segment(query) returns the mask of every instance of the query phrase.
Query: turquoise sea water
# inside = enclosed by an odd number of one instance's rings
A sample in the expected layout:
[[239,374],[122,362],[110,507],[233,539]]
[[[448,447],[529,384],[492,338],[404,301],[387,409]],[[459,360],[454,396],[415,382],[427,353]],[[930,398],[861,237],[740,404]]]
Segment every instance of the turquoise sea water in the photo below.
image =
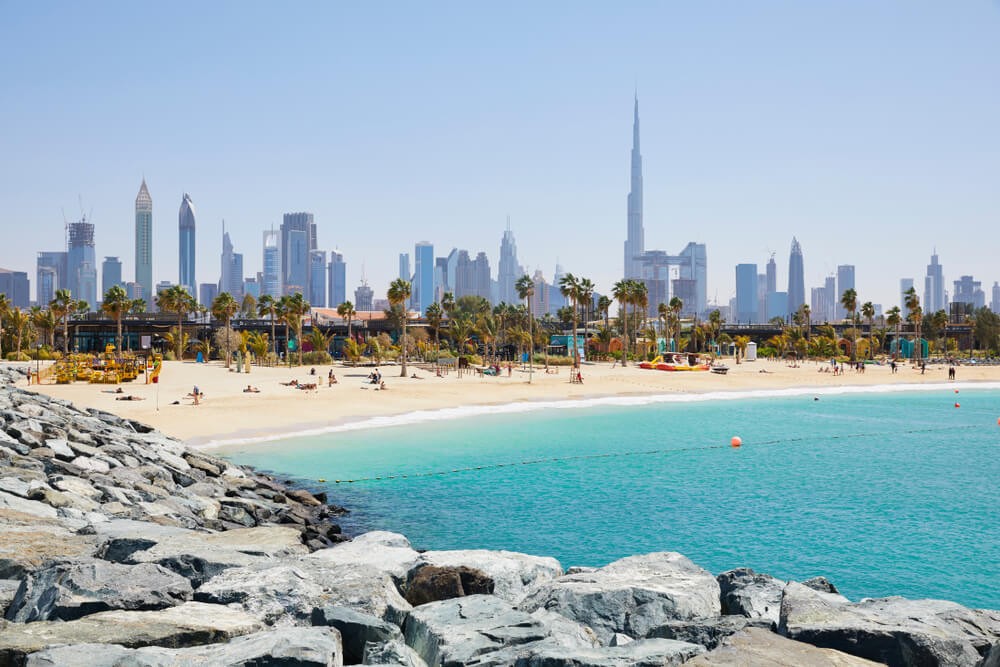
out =
[[[1000,391],[944,388],[928,391],[796,396],[622,406],[593,405],[576,409],[548,409],[326,434],[228,449],[229,458],[328,490],[331,501],[353,510],[343,523],[349,532],[381,528],[405,533],[418,549],[489,548],[556,556],[564,565],[601,565],[623,556],[661,550],[679,551],[714,573],[742,565],[791,580],[826,574],[850,599],[891,595],[950,599],[974,607],[1000,608]],[[743,438],[740,450],[728,446],[733,435]],[[332,480],[367,480],[336,484]]]

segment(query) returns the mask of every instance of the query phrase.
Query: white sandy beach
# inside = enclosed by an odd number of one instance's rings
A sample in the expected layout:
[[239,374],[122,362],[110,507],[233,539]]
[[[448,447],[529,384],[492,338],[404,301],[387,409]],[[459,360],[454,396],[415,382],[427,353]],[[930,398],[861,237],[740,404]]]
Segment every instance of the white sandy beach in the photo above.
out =
[[[332,366],[339,383],[329,388],[325,383],[330,366],[316,367],[317,376],[309,376],[309,367],[253,368],[250,374],[230,372],[219,363],[166,362],[158,384],[142,384],[142,380],[121,385],[125,393],[144,399],[140,401],[118,401],[114,386],[79,383],[68,385],[45,384],[32,388],[81,406],[97,408],[144,422],[193,445],[204,446],[226,441],[280,436],[384,417],[461,407],[501,405],[526,401],[561,401],[613,396],[638,396],[802,389],[828,390],[838,387],[874,387],[882,385],[927,385],[947,383],[947,365],[929,365],[925,374],[903,363],[894,375],[888,366],[868,366],[864,374],[849,370],[840,376],[818,371],[829,363],[805,362],[794,368],[783,362],[761,360],[735,365],[730,358],[727,376],[704,372],[667,372],[586,362],[582,368],[583,384],[570,383],[570,368],[562,367],[550,375],[537,367],[530,385],[527,372],[515,366],[511,376],[481,377],[469,372],[460,378],[454,371],[443,378],[410,366],[409,373],[418,376],[401,378],[399,366],[381,367],[387,389],[381,392],[365,381],[371,368]],[[957,379],[961,383],[1000,382],[1000,366],[960,366]],[[303,390],[280,384],[293,379],[303,382],[324,382],[317,390]],[[189,395],[196,384],[205,395],[198,406]],[[244,393],[248,383],[260,389],[260,393]]]

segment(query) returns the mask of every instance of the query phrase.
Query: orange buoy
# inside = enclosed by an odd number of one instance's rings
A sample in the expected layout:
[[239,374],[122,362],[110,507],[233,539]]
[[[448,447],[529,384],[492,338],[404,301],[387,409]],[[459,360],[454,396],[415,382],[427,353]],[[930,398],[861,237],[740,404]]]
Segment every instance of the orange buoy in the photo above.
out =
[[957,401],[954,405],[955,408],[959,408],[960,406],[960,405]]
[[738,436],[733,436],[731,439],[731,446],[735,448],[737,448],[741,447],[742,443],[742,439]]

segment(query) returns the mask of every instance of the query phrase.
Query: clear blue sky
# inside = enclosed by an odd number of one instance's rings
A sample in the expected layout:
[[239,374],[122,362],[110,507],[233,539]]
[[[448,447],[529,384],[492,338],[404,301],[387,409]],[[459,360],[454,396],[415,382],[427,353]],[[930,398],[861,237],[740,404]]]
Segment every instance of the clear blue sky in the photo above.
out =
[[790,237],[797,235],[804,249],[807,290],[842,263],[856,263],[859,297],[892,306],[901,276],[922,278],[932,247],[937,246],[948,282],[970,272],[988,288],[1000,277],[1000,4],[995,0],[753,0],[641,3],[264,3],[0,2],[0,266],[33,272],[35,251],[63,247],[63,216],[79,218],[78,195],[97,227],[97,254],[122,256],[126,280],[133,278],[133,205],[144,174],[154,200],[154,280],[177,280],[177,214],[183,192],[191,193],[198,213],[198,282],[218,281],[223,218],[249,273],[260,269],[261,233],[289,210],[315,212],[321,249],[339,248],[347,257],[349,290],[359,282],[362,262],[378,295],[395,275],[398,253],[428,239],[442,255],[454,246],[488,252],[495,273],[501,233],[509,213],[523,265],[551,276],[556,261],[607,291],[622,271],[633,88],[638,84],[642,122],[647,247],[677,251],[692,239],[708,245],[709,299],[727,303],[734,290],[734,264],[777,258],[779,284],[786,280]]

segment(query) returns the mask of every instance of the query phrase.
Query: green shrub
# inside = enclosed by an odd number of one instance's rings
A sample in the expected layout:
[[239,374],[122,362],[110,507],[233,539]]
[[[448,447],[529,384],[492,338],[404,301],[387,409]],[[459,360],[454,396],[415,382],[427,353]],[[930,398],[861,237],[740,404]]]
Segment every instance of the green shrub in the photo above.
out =
[[326,351],[314,351],[310,352],[304,353],[302,359],[303,365],[331,365],[333,362],[332,356]]
[[[548,366],[572,366],[574,362],[572,357],[566,356],[548,356]],[[544,356],[535,355],[535,364],[539,363],[544,364],[545,360]]]
[[16,351],[7,353],[5,358],[9,361],[15,361],[24,362],[32,360],[31,356],[23,351],[18,355]]

